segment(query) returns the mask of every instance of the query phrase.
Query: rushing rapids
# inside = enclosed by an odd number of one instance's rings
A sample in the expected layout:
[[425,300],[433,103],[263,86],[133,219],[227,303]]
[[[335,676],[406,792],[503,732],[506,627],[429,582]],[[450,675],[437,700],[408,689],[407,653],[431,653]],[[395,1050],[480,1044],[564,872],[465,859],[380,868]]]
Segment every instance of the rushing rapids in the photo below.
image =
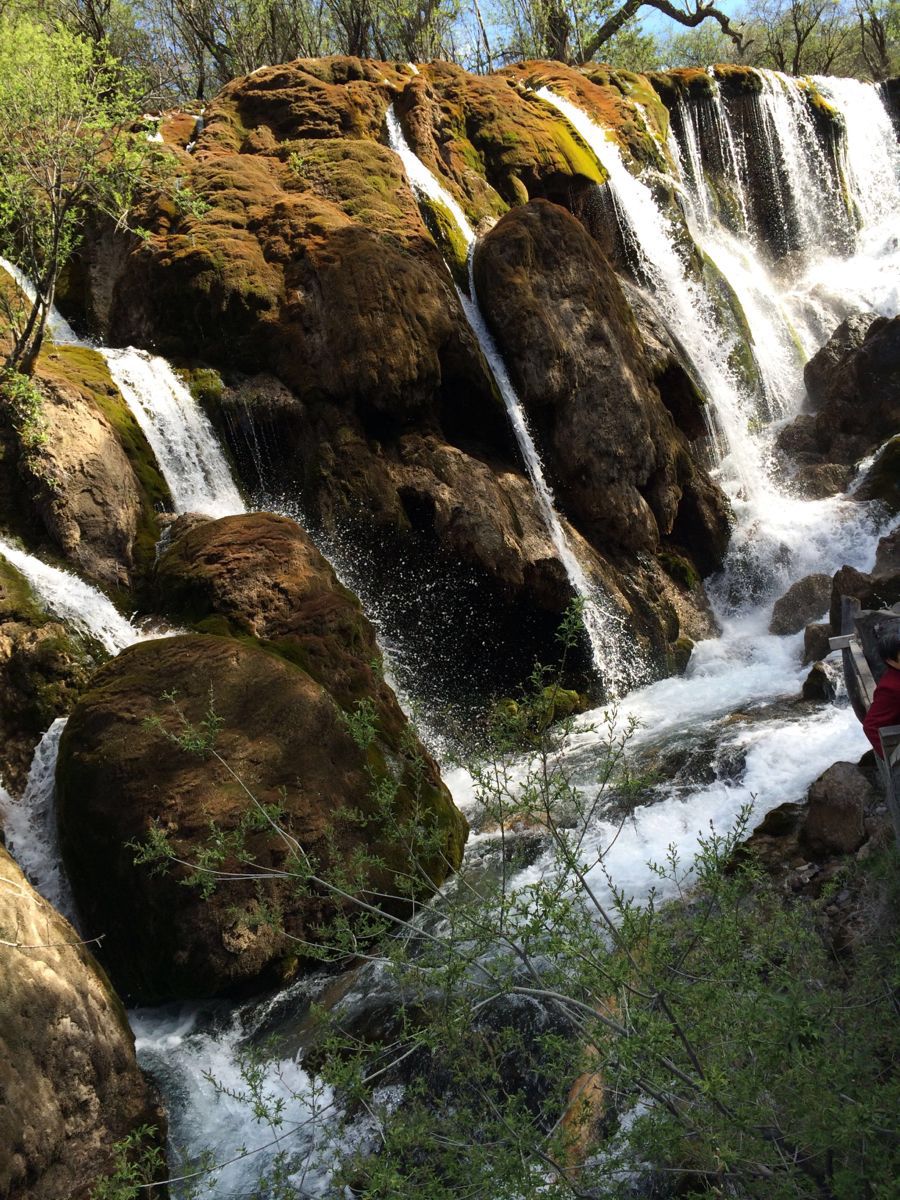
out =
[[[480,309],[470,268],[468,289],[456,293],[502,397],[540,510],[574,593],[581,597],[596,668],[620,697],[615,720],[620,730],[636,719],[633,753],[648,764],[676,748],[711,760],[713,780],[664,780],[623,831],[602,813],[589,832],[590,847],[613,846],[603,865],[624,892],[643,897],[656,881],[648,862],[661,859],[670,844],[689,858],[702,826],[728,827],[745,804],[761,812],[800,796],[836,758],[857,758],[866,745],[849,707],[797,714],[775,706],[801,685],[800,634],[780,638],[767,631],[773,602],[790,583],[814,571],[871,567],[879,537],[891,524],[880,507],[839,496],[802,500],[773,449],[776,432],[804,405],[802,365],[845,315],[855,311],[899,312],[900,158],[889,116],[874,86],[827,78],[801,82],[763,71],[757,92],[732,106],[714,79],[704,95],[678,98],[667,152],[679,216],[660,199],[659,179],[637,174],[611,130],[554,87],[539,87],[536,101],[559,112],[602,169],[634,277],[686,355],[707,399],[706,418],[717,478],[730,498],[737,518],[726,567],[708,588],[722,634],[697,644],[685,675],[644,685],[626,635],[583,569],[544,473],[540,448],[520,404],[501,350]],[[261,1030],[288,1026],[326,983],[312,978],[263,1003],[236,1008],[216,1003],[136,1011],[131,1015],[142,1060],[167,1094],[173,1148],[191,1158],[208,1149],[224,1165],[216,1186],[236,1191],[252,1189],[260,1164],[286,1147],[300,1162],[295,1179],[309,1194],[327,1194],[328,1118],[336,1099],[302,1068],[301,1050],[267,1066],[264,1089],[285,1104],[283,1133],[249,1139],[237,1060]],[[220,516],[245,509],[209,422],[165,361],[134,350],[104,350],[112,376],[147,436],[178,511]],[[11,847],[46,897],[67,905],[52,822],[52,762],[63,726],[55,721],[38,748],[25,796],[9,824]],[[24,573],[47,607],[116,652],[141,635],[93,588],[2,541],[0,552]],[[396,112],[387,109],[388,140],[418,198],[448,211],[471,259],[476,233],[460,201],[410,147]],[[586,731],[573,737],[566,754],[575,779],[589,789],[599,735]],[[821,137],[807,104],[811,84],[839,115],[845,133],[836,143]],[[736,324],[692,259],[692,246],[712,265],[741,316]],[[465,769],[447,775],[458,805],[472,807],[475,785]],[[776,231],[758,199],[766,188],[781,219]],[[522,884],[538,878],[548,860],[539,856],[520,876]],[[76,337],[59,317],[50,330],[60,344]],[[736,348],[752,360],[753,370],[734,366]],[[372,1132],[360,1121],[361,1142]],[[347,1001],[365,1007],[365,994]]]

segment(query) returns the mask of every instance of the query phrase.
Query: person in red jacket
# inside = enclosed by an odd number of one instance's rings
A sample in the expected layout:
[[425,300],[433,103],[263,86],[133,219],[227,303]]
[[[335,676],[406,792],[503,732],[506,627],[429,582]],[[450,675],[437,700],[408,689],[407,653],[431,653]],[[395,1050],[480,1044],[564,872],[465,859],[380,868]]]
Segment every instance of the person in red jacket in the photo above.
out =
[[886,667],[875,689],[872,702],[863,724],[863,729],[879,758],[884,758],[878,733],[883,726],[900,725],[900,630],[895,629],[879,637],[878,648]]

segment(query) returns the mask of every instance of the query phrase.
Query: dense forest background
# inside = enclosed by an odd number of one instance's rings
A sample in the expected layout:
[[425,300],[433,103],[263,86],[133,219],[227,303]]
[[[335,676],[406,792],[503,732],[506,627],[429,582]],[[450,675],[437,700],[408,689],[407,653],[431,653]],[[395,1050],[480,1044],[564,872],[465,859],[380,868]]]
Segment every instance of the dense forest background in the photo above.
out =
[[796,74],[827,73],[881,80],[900,70],[900,0],[753,0],[737,5],[727,0],[719,7],[702,0],[47,0],[0,0],[0,15],[25,15],[64,22],[70,30],[107,45],[112,54],[139,72],[147,94],[162,104],[207,99],[230,79],[266,65],[297,58],[341,54],[416,61],[440,58],[458,62],[469,70],[483,73],[519,59],[541,58],[580,63],[596,59],[633,70],[727,62],[774,68]]

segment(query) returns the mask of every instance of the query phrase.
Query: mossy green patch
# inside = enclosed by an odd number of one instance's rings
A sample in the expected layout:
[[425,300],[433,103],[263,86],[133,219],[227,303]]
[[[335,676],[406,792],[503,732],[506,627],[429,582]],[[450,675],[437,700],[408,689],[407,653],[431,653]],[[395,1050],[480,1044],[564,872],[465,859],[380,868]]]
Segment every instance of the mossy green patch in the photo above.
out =
[[13,619],[21,621],[33,626],[45,624],[50,618],[39,602],[26,578],[7,560],[0,554],[0,620]]
[[148,441],[113,381],[104,357],[92,348],[77,346],[59,346],[53,348],[52,355],[41,355],[40,364],[41,375],[74,388],[91,401],[111,425],[135,473],[141,496],[141,512],[134,548],[135,561],[139,573],[144,577],[154,562],[156,544],[159,538],[158,511],[172,511],[172,498]]
[[699,587],[701,582],[699,574],[689,560],[674,552],[665,550],[660,550],[657,555],[658,560],[665,571],[679,586],[689,591]]

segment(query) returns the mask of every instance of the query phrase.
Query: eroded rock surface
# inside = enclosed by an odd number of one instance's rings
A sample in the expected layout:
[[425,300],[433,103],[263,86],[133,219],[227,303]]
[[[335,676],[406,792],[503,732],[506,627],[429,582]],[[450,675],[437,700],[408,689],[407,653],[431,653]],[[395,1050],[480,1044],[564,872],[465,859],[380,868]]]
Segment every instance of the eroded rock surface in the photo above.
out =
[[97,662],[98,647],[88,645],[59,622],[52,620],[38,603],[24,577],[0,555],[0,780],[13,794],[23,789],[34,749],[43,733],[56,717],[66,714],[86,685]]
[[166,1124],[153,1091],[136,1064],[133,1039],[124,1010],[104,974],[69,923],[35,892],[6,851],[0,846],[0,979],[3,985],[0,1018],[0,1193],[8,1200],[88,1200],[96,1184],[114,1168],[113,1145],[140,1125],[154,1125],[162,1143]]
[[[466,827],[428,755],[412,741],[397,752],[375,727],[369,740],[355,738],[332,697],[308,673],[270,651],[236,638],[194,634],[134,645],[101,670],[73,712],[61,743],[57,776],[59,821],[64,860],[88,932],[105,935],[102,958],[125,996],[143,1002],[259,988],[290,976],[306,953],[305,941],[322,937],[321,923],[343,906],[319,887],[297,890],[284,878],[241,879],[220,884],[209,898],[183,884],[191,870],[178,865],[159,875],[135,861],[133,843],[144,844],[156,828],[179,859],[202,864],[212,836],[225,837],[225,870],[298,869],[290,838],[321,868],[351,867],[353,852],[362,847],[383,863],[368,866],[362,880],[345,884],[377,901],[387,892],[403,907],[409,871],[418,894],[425,894],[460,863]],[[216,724],[215,754],[191,751],[171,740],[189,726],[209,731],[211,719]],[[416,863],[405,847],[411,821],[425,842]],[[283,838],[260,812],[258,805],[269,806],[289,835]]]

